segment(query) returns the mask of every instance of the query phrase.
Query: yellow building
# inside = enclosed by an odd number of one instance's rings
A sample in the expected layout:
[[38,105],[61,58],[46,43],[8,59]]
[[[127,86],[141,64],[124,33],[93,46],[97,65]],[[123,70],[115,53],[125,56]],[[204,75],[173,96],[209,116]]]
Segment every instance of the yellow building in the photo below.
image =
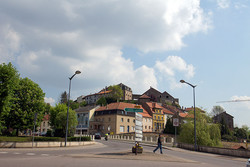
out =
[[164,130],[165,126],[164,124],[165,120],[165,116],[163,112],[163,107],[161,106],[155,102],[146,102],[142,104],[143,108],[152,116],[152,128],[153,126],[152,131],[155,132],[162,132]]

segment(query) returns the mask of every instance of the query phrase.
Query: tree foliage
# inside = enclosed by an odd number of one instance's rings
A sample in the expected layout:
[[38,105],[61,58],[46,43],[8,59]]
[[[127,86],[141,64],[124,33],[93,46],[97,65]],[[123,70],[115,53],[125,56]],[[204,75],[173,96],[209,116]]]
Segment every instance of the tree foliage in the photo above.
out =
[[4,64],[0,64],[0,135],[2,131],[7,128],[5,124],[5,120],[4,120],[7,115],[8,117],[12,106],[11,100],[12,101],[15,89],[16,89],[19,84],[19,75],[17,70],[13,67],[11,63],[7,64],[3,63]]
[[63,104],[67,104],[68,99],[68,95],[66,91],[65,90],[62,94],[61,92],[59,103]]
[[31,80],[27,78],[21,78],[17,70],[14,68],[10,62],[8,65],[4,64],[0,65],[0,110],[0,131],[3,131],[3,127],[7,133],[11,129],[16,129],[16,136],[19,130],[29,129],[33,127],[34,123],[34,119],[35,113],[37,113],[38,123],[42,119],[44,112],[45,107],[44,98],[45,95],[39,85],[35,83]]
[[123,93],[121,87],[118,85],[112,85],[114,86],[110,86],[109,85],[108,90],[112,90],[111,91],[110,95],[111,93],[111,98],[112,96],[115,100],[116,98],[117,103],[123,96]]
[[[163,133],[170,134],[175,134],[175,128],[173,125],[173,118],[168,117],[167,120],[167,124],[166,122],[165,128],[163,132]],[[180,127],[179,125],[176,129],[177,130],[177,134],[179,134],[180,128]]]
[[[220,142],[221,138],[219,126],[218,124],[211,124],[211,120],[206,114],[198,112],[196,112],[196,129],[197,143],[198,145],[209,146],[220,146],[221,144]],[[181,129],[180,135],[179,137],[179,141],[185,143],[194,144],[194,122],[191,118],[187,120],[188,122],[184,124],[182,124]],[[191,111],[189,114],[193,114]]]
[[218,115],[224,112],[225,111],[223,107],[219,106],[213,106],[212,113],[210,113],[214,116]]
[[[49,120],[52,129],[53,129],[54,132],[58,132],[59,131],[61,135],[59,136],[64,136],[66,131],[66,127],[67,111],[67,105],[65,104],[58,104],[53,108],[51,109],[50,116],[50,122]],[[73,135],[75,130],[75,128],[77,124],[77,120],[75,111],[70,108],[69,109],[68,126],[68,133],[69,135]]]
[[95,103],[98,105],[102,106],[106,106],[107,105],[107,101],[105,97],[100,97],[102,98],[98,99],[99,100]]

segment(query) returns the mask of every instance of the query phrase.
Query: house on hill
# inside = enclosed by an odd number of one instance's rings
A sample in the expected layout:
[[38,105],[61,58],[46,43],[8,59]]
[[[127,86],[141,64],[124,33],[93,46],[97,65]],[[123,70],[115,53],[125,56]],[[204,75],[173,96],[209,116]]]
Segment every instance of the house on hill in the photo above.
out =
[[226,126],[227,125],[229,129],[233,130],[234,128],[234,123],[233,118],[235,118],[231,115],[227,113],[225,112],[227,111],[223,112],[213,117],[213,122],[216,123],[222,123],[220,122],[225,121]]
[[171,104],[174,103],[178,104],[179,103],[179,99],[177,98],[175,98],[165,91],[162,93],[152,87],[149,87],[151,88],[142,94],[144,95],[148,95],[146,96],[150,97],[150,101],[164,104],[171,103]]

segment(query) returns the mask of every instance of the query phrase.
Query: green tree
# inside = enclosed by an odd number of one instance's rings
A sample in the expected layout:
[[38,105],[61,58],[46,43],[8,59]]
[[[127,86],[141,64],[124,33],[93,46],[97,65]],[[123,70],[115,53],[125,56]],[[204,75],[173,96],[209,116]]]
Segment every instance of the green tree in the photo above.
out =
[[80,103],[75,102],[72,100],[70,100],[70,105],[69,105],[72,110],[76,110],[75,109],[79,108],[80,104]]
[[[67,105],[65,104],[58,104],[51,110],[50,115],[50,124],[54,132],[59,131],[62,133],[61,136],[65,136],[66,128],[67,109]],[[70,108],[69,107],[69,111],[68,128],[68,133],[69,135],[73,135],[75,130],[75,128],[77,124],[77,120],[75,111]]]
[[9,112],[9,115],[5,117],[7,128],[11,128],[16,129],[17,135],[19,130],[32,129],[34,125],[34,119],[36,114],[37,116],[37,123],[41,122],[42,119],[44,115],[45,108],[44,97],[45,95],[39,85],[35,83],[31,80],[27,78],[22,78],[24,79],[20,79],[19,85],[15,89],[13,97],[11,101],[12,106]]
[[9,116],[12,105],[11,101],[13,100],[13,95],[15,91],[15,90],[19,84],[19,76],[18,72],[14,66],[10,63],[7,64],[3,63],[4,64],[0,64],[0,135],[5,128],[5,130],[7,129],[5,119],[6,116]]
[[[167,122],[164,130],[163,133],[171,134],[175,134],[175,127],[173,125],[173,118],[168,117],[167,120]],[[178,135],[179,133],[180,127],[178,125],[177,130]]]
[[62,94],[61,92],[59,103],[61,103],[64,104],[62,103],[67,104],[68,96],[67,92],[65,90]]
[[112,97],[117,100],[117,102],[123,97],[123,93],[121,87],[118,85],[112,85],[114,86],[110,86],[109,85],[108,90],[111,90],[111,97]]
[[97,102],[96,104],[102,106],[106,106],[107,104],[107,102],[105,97],[101,97]]
[[238,138],[236,139],[247,139],[247,133],[246,129],[242,128],[235,127],[234,130],[234,136]]
[[[213,124],[211,124],[211,119],[205,114],[203,114],[198,111],[197,113],[196,111],[196,129],[197,143],[198,145],[209,146],[220,146],[220,138],[221,140],[219,125]],[[194,112],[191,112],[189,113],[191,118],[187,119],[188,122],[184,124],[182,124],[181,129],[181,131],[179,137],[179,141],[185,143],[194,144],[194,125],[192,117],[193,113]]]
[[213,106],[212,112],[211,115],[215,116],[220,114],[224,112],[225,111],[223,107],[219,106]]

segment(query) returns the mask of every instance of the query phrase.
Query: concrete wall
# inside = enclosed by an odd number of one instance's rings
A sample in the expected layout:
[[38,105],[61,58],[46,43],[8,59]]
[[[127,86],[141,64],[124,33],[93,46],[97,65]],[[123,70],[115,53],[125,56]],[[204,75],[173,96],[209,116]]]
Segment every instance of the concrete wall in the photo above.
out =
[[[0,142],[0,148],[32,148],[32,142]],[[64,147],[65,143],[63,142],[34,142],[33,145],[33,147],[37,148],[50,147]],[[67,142],[67,146],[81,146],[95,144],[95,142],[93,141],[85,141],[83,142]]]
[[[198,146],[198,151],[203,152],[218,154],[225,155],[240,157],[249,158],[250,156],[250,150],[232,149],[226,148],[212,147],[202,146]],[[187,149],[190,150],[194,150],[194,145],[188,144],[178,143],[178,147],[181,148]]]

